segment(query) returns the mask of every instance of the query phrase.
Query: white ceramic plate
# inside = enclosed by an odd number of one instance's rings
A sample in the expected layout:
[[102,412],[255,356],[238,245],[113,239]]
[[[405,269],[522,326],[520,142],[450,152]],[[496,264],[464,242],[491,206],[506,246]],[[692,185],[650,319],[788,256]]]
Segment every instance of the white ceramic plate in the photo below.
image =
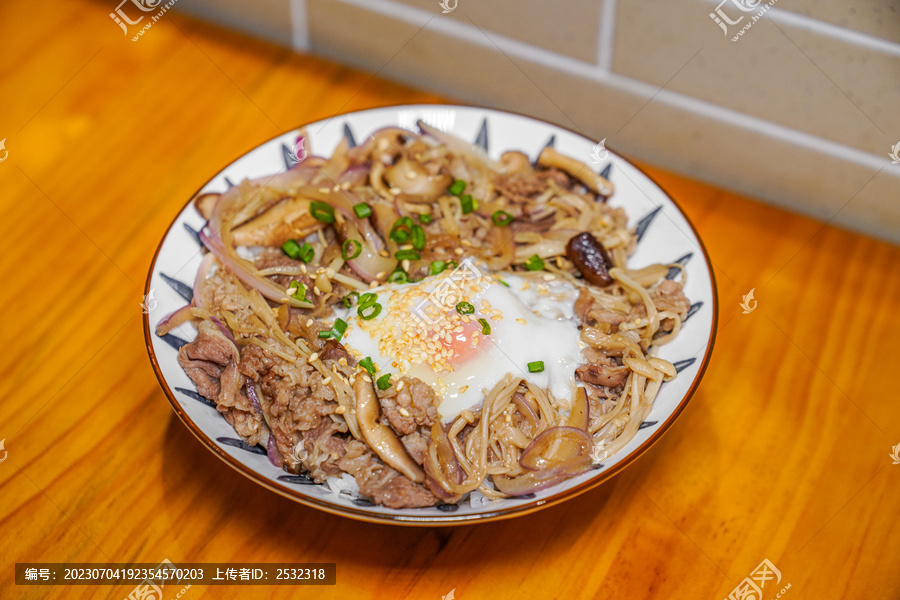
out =
[[[361,142],[374,131],[387,125],[414,129],[418,119],[482,146],[495,159],[506,150],[519,150],[533,158],[550,142],[557,150],[590,164],[614,183],[616,190],[609,203],[624,207],[641,240],[628,265],[637,268],[653,263],[683,263],[688,274],[685,292],[692,303],[690,314],[676,340],[660,348],[659,355],[677,365],[679,377],[663,386],[649,416],[633,440],[618,453],[582,475],[529,497],[431,508],[396,510],[372,505],[368,501],[332,491],[327,485],[316,485],[304,477],[291,476],[270,464],[262,447],[247,447],[210,403],[203,400],[176,360],[178,347],[196,336],[196,328],[186,323],[163,338],[151,333],[161,318],[186,304],[202,254],[194,232],[202,228],[205,221],[189,202],[172,223],[159,246],[144,291],[157,303],[144,318],[145,339],[156,374],[176,413],[196,437],[215,454],[239,472],[271,490],[305,504],[337,514],[369,521],[419,525],[445,525],[506,518],[527,513],[572,497],[604,481],[636,459],[674,422],[695,390],[708,363],[715,337],[717,303],[714,280],[708,256],[690,221],[666,193],[632,164],[612,152],[594,151],[594,142],[563,128],[523,116],[482,108],[441,105],[411,105],[375,109],[342,115],[305,126],[310,138],[307,149],[316,155],[329,156],[342,137],[349,136]],[[297,131],[278,136],[247,153],[213,177],[200,191],[219,192],[242,180],[285,170],[290,164]]]

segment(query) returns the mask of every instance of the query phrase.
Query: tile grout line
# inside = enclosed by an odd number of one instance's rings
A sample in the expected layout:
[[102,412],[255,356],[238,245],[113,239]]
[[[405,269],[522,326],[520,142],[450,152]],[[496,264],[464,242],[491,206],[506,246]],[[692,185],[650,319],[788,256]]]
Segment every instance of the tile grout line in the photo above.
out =
[[[656,100],[673,107],[754,133],[760,134],[846,162],[870,168],[882,168],[886,158],[805,132],[780,125],[776,123],[677,92],[666,90],[659,92],[657,86],[619,74],[602,70],[598,66],[494,33],[488,42],[475,27],[450,19],[435,19],[429,30],[493,50],[495,46],[512,56],[612,87],[624,92],[645,97],[657,94]],[[336,0],[341,3],[419,26],[435,15],[425,10],[398,4],[395,0]]]
[[311,48],[311,41],[308,17],[308,10],[306,0],[289,0],[290,15],[291,21],[291,33],[292,49],[296,52],[302,53],[309,52]]
[[615,35],[616,7],[617,0],[603,0],[601,11],[598,35],[597,64],[598,68],[605,72],[612,72]]

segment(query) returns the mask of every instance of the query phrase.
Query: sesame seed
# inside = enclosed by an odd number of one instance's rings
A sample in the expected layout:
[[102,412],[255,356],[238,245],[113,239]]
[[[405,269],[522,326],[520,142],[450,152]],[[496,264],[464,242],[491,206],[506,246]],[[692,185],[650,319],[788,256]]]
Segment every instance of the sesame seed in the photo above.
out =
[[342,366],[347,366],[348,364],[347,359],[344,357],[340,357],[338,361],[338,365],[339,364]]
[[328,193],[331,191],[330,188],[326,187],[321,187],[317,190],[321,193]]
[[314,285],[313,289],[316,296],[317,295],[321,295],[322,292],[321,291],[317,285]]
[[339,456],[337,452],[332,452],[330,455],[331,459],[334,460],[338,460]]
[[454,249],[454,253],[458,255],[462,255],[464,252],[462,248],[458,248],[458,247]]
[[306,327],[309,327],[313,325],[314,321],[312,318],[310,318],[305,322]]
[[504,420],[508,423],[511,422],[512,419],[510,414],[508,413],[507,413]]
[[386,273],[385,271],[381,271],[376,274],[376,279],[380,279],[384,277]]
[[405,408],[401,407],[399,410],[400,414],[405,417],[409,417],[410,415],[409,411]]
[[460,394],[461,393],[465,393],[468,390],[469,386],[467,385],[459,389]]
[[527,322],[526,320],[521,318],[517,318],[516,321],[521,324],[523,325],[527,324]]
[[380,256],[384,257],[388,257],[391,255],[385,250],[380,250],[379,253]]
[[372,280],[374,281],[370,282],[369,287],[371,289],[378,287],[378,281],[376,280]]
[[410,263],[411,265],[410,260],[406,259],[402,261],[402,266],[404,270],[405,271],[409,271]]
[[308,270],[305,264],[301,264],[300,267],[302,273],[307,274],[308,272]]
[[324,378],[322,382],[323,385],[329,385],[332,380],[333,379],[329,376],[325,378]]
[[542,278],[546,281],[551,281],[555,279],[555,275],[551,274],[545,274]]
[[310,355],[309,360],[309,362],[313,362],[317,360],[319,358],[319,354],[315,352],[314,352]]
[[472,245],[472,244],[469,240],[465,239],[461,240],[461,242],[463,246],[471,247]]
[[346,408],[342,406],[338,406],[334,411],[335,413],[340,415],[345,413],[346,412]]
[[405,386],[405,382],[404,380],[400,380],[397,385],[397,391],[401,391]]

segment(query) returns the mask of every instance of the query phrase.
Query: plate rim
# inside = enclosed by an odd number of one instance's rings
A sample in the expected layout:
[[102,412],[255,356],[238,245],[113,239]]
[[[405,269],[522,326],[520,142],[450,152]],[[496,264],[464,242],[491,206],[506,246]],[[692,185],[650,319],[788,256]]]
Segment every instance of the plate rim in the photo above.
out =
[[[716,341],[719,318],[718,288],[714,268],[707,249],[694,223],[679,203],[650,175],[641,167],[612,149],[605,149],[641,173],[671,202],[685,220],[697,241],[710,277],[712,296],[712,321],[706,350],[696,375],[689,388],[673,411],[646,440],[616,464],[596,476],[547,498],[489,512],[468,515],[424,516],[382,514],[334,504],[302,494],[299,490],[268,479],[242,463],[215,444],[183,410],[161,371],[153,346],[148,314],[142,312],[142,322],[146,349],[157,380],[175,413],[191,433],[212,453],[230,467],[248,479],[281,496],[309,507],[340,516],[371,523],[411,526],[455,526],[496,521],[527,515],[573,498],[608,481],[646,453],[680,417],[695,394],[708,368]],[[288,133],[318,122],[383,110],[442,107],[448,109],[472,109],[486,113],[497,113],[538,122],[562,130],[591,141],[587,136],[568,127],[513,111],[470,104],[436,103],[393,104],[346,112],[339,112],[297,126],[275,135],[245,151],[211,176],[193,193],[176,213],[160,238],[149,266],[144,288],[144,296],[150,293],[150,286],[162,246],[182,214],[199,192],[230,166],[248,154]]]

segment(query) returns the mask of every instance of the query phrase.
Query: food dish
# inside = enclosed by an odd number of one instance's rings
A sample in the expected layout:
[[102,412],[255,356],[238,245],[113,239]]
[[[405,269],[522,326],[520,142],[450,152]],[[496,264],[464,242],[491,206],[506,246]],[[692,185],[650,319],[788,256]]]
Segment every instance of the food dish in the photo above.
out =
[[[354,149],[347,131],[328,159],[308,155],[283,173],[241,183],[222,194],[199,193],[193,208],[210,222],[198,237],[212,252],[199,259],[191,305],[156,323],[158,338],[171,342],[172,330],[191,318],[202,321],[197,339],[179,348],[178,364],[188,372],[201,398],[213,399],[239,435],[227,443],[236,448],[267,446],[269,460],[294,472],[276,476],[275,481],[315,481],[359,504],[374,500],[378,515],[392,508],[405,517],[418,511],[460,512],[460,499],[472,515],[492,512],[488,498],[536,494],[586,480],[636,438],[663,383],[676,377],[676,363],[647,354],[650,345],[675,339],[684,322],[703,305],[689,303],[678,284],[684,259],[629,270],[625,264],[647,227],[629,228],[623,207],[602,201],[614,188],[605,178],[550,146],[542,150],[535,169],[526,155],[514,151],[492,155],[428,126],[442,114],[464,115],[481,109],[412,107],[392,110],[400,123],[418,110],[425,135],[414,136],[396,127],[376,132]],[[288,147],[319,150],[313,125]],[[265,247],[251,256],[233,245]],[[485,117],[479,138],[487,146],[488,121]]]

